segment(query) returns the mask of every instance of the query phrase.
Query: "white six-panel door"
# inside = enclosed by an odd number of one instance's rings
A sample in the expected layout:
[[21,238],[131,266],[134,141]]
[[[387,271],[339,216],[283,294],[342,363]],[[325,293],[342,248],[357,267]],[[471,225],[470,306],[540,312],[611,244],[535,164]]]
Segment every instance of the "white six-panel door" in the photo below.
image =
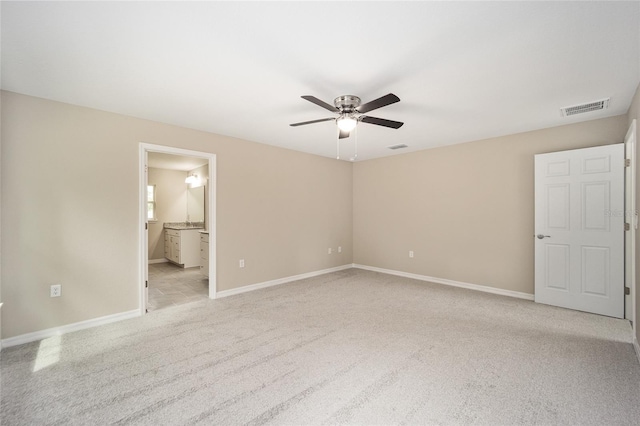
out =
[[535,302],[553,305],[620,318],[624,316],[624,145],[617,144],[599,147],[535,155]]

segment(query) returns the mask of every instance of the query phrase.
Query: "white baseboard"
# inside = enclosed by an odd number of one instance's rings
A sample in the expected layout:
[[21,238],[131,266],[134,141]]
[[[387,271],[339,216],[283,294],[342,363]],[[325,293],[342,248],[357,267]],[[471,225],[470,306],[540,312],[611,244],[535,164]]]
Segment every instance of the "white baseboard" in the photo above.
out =
[[221,298],[270,287],[317,276],[329,273],[352,268],[353,264],[348,264],[337,267],[316,271],[288,277],[273,280],[254,284],[232,289],[216,292],[215,298]]
[[633,340],[633,344],[635,351],[637,357],[640,364],[640,345],[634,332]]
[[150,259],[148,260],[148,264],[152,264],[167,263],[169,262],[168,259],[164,258],[162,259]]
[[506,296],[534,301],[534,295],[527,293],[508,290],[476,284],[467,283],[445,279],[427,276],[404,272],[356,264],[352,264],[354,268],[356,268],[398,276],[424,281],[451,286]]
[[140,309],[136,310],[110,315],[57,327],[47,329],[21,335],[1,340],[1,346],[4,348],[23,344],[40,340],[51,337],[85,329],[107,324],[133,318],[141,316]]

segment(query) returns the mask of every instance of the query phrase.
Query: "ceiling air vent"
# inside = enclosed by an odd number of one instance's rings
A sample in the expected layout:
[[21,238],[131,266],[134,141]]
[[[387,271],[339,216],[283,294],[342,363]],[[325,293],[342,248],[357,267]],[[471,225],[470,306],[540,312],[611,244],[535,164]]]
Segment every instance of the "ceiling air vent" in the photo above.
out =
[[394,150],[406,148],[409,147],[405,144],[398,144],[396,145],[388,146],[389,149]]
[[610,98],[605,99],[591,102],[579,105],[572,106],[566,107],[561,108],[561,114],[565,117],[588,112],[602,110],[608,108],[609,104]]

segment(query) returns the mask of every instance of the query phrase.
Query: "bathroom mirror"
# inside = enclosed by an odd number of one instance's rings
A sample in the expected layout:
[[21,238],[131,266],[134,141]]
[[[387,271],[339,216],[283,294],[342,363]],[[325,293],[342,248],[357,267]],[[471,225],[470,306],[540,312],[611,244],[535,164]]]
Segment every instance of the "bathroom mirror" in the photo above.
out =
[[192,222],[204,222],[204,211],[205,201],[204,203],[205,186],[201,186],[193,188],[188,188],[187,193],[187,221]]

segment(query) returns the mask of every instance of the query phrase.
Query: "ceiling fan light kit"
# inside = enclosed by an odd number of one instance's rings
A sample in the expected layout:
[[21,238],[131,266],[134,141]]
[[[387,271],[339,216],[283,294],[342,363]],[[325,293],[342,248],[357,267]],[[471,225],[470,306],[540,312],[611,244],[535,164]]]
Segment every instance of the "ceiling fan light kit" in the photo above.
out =
[[337,119],[337,124],[340,130],[347,132],[351,132],[356,126],[358,121],[354,118],[350,116],[342,116]]

